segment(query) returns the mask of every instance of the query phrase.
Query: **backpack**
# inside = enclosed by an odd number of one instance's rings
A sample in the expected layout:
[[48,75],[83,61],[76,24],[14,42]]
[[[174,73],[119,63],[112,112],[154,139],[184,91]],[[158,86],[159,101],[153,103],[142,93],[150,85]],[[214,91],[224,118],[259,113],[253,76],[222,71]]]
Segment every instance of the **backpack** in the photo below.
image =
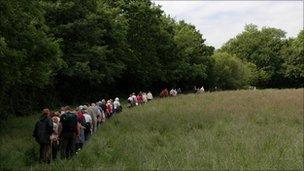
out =
[[63,127],[63,131],[66,132],[76,132],[77,130],[77,116],[73,113],[67,112],[69,113],[67,113],[63,115],[62,116],[61,120]]
[[85,122],[85,132],[88,133],[92,130],[89,129],[91,129],[91,125],[88,121],[86,124]]

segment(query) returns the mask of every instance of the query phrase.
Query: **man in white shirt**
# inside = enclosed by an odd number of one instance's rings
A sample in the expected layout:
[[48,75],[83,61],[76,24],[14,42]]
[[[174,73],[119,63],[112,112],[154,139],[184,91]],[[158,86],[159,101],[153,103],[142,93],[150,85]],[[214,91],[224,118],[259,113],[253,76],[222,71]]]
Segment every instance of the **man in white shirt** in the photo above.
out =
[[143,103],[147,103],[148,98],[147,100],[147,94],[144,92],[142,95]]
[[148,101],[151,101],[153,98],[153,96],[151,92],[150,91],[147,93],[147,97]]
[[93,126],[92,121],[92,117],[88,114],[86,110],[84,110],[84,115],[83,113],[85,120],[85,132],[84,130],[85,136],[85,140],[86,142],[89,138],[91,134],[91,130]]
[[113,102],[114,109],[114,113],[118,113],[121,112],[121,105],[119,101],[119,99],[120,98],[116,97],[114,103]]
[[132,95],[132,103],[133,101],[132,106],[137,106],[138,105],[137,98],[134,92]]
[[172,96],[176,96],[177,95],[177,91],[175,89],[171,89],[170,92],[171,97]]
[[132,107],[133,103],[132,93],[131,95],[130,93],[130,95],[127,100],[128,100],[128,106],[129,108]]

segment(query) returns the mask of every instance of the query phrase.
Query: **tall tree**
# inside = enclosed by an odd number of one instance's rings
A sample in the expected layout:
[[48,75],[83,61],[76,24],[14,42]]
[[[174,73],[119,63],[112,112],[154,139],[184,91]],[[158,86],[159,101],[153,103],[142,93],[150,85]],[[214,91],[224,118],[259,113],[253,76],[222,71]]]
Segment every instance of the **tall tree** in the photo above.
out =
[[67,103],[77,102],[77,103],[99,99],[100,92],[106,92],[107,87],[109,87],[120,77],[120,73],[124,70],[124,65],[121,61],[123,54],[120,48],[121,42],[124,38],[124,29],[120,22],[120,18],[116,15],[108,8],[101,7],[95,0],[59,0],[57,1],[46,1],[45,6],[47,13],[45,17],[55,36],[61,40],[62,57],[66,64],[66,67],[61,69],[57,74],[56,90],[60,92],[63,101]]
[[295,39],[289,39],[286,43],[284,47],[282,48],[281,52],[284,58],[284,65],[283,63],[284,71],[284,75],[290,82],[291,86],[303,86],[304,84],[304,34],[304,30],[302,30]]
[[53,74],[54,74],[52,66],[57,65],[57,62],[59,54],[59,47],[57,41],[49,34],[49,30],[45,23],[43,15],[44,11],[38,1],[34,0],[30,1],[24,0],[2,0],[0,3],[0,57],[0,104],[3,113],[28,114],[32,109],[42,105],[38,92],[50,83]]
[[251,74],[255,74],[251,72],[250,68],[254,67],[242,62],[242,60],[234,55],[229,54],[225,52],[219,52],[217,53],[216,53],[212,56],[215,62],[213,69],[214,82],[213,83],[214,86],[220,89],[235,89],[242,88],[248,84],[250,80]]
[[175,30],[174,42],[176,43],[178,50],[177,54],[178,58],[176,60],[178,63],[177,67],[175,71],[175,78],[179,79],[179,84],[184,84],[192,86],[196,84],[200,85],[207,80],[208,74],[208,70],[211,69],[212,63],[211,55],[213,54],[214,48],[204,44],[205,40],[201,34],[196,29],[193,25],[188,24],[183,21],[180,21],[177,26]]
[[160,77],[161,73],[161,67],[159,59],[158,50],[159,35],[161,22],[162,11],[158,8],[152,5],[151,1],[145,0],[140,1],[124,1],[124,4],[121,6],[123,13],[126,17],[128,21],[127,39],[128,45],[128,61],[126,61],[127,71],[123,74],[123,78],[120,83],[135,90],[151,88],[152,83]]
[[259,72],[264,76],[264,80],[258,83],[259,86],[265,86],[276,87],[281,85],[284,78],[282,69],[282,65],[284,61],[280,51],[284,44],[285,32],[279,29],[263,27],[260,31],[256,25],[249,24],[245,26],[245,30],[234,38],[228,41],[220,50],[220,51],[229,53],[234,54],[244,60],[254,63],[257,67]]

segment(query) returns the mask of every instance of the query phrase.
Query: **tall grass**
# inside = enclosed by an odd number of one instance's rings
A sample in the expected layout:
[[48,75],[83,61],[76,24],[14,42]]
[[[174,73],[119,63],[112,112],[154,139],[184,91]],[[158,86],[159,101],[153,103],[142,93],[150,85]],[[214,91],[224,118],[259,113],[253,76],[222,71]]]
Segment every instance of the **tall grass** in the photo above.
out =
[[145,169],[178,170],[183,169],[197,169],[220,170],[224,169],[277,170],[290,169],[303,170],[303,89],[290,89],[286,90],[231,91],[207,93],[199,95],[192,94],[179,96],[174,98],[159,99],[143,106],[126,110],[106,123],[92,138],[82,151],[70,161],[58,161],[48,165],[40,165],[36,162],[38,150],[30,135],[33,127],[34,117],[20,118],[14,119],[8,123],[2,134],[0,160],[2,168],[15,169],[24,168],[61,170],[66,169],[81,170],[85,168],[100,169],[128,169],[132,170]]

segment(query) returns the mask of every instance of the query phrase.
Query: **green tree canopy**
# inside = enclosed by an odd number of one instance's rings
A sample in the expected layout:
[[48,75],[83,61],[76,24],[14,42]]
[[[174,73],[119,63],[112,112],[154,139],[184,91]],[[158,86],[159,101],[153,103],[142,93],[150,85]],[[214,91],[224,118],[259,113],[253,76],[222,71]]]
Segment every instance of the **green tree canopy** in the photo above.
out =
[[214,79],[214,86],[215,86],[221,89],[234,89],[241,88],[246,85],[248,85],[251,74],[252,74],[250,69],[248,65],[243,63],[242,60],[234,55],[231,55],[225,52],[217,52],[219,53],[215,53],[212,57],[213,58],[215,62],[213,70],[214,74],[213,73]]
[[16,113],[23,114],[39,105],[39,97],[36,92],[38,88],[42,88],[50,84],[50,81],[54,73],[53,66],[57,65],[58,58],[60,49],[59,48],[57,40],[50,35],[49,29],[45,23],[43,10],[38,2],[39,1],[15,0],[2,0],[0,3],[0,21],[0,60],[0,102],[3,113]]
[[263,82],[259,82],[259,86],[274,86],[279,85],[283,78],[282,64],[285,62],[280,51],[284,45],[285,33],[284,31],[279,29],[273,28],[264,27],[259,30],[256,25],[249,24],[245,26],[245,30],[234,38],[230,39],[227,43],[226,42],[220,50],[222,52],[227,52],[236,55],[242,59],[254,63],[257,67],[260,73],[265,73],[265,80],[260,80]]
[[295,84],[303,86],[304,82],[304,34],[304,30],[302,30],[295,39],[291,39],[287,41],[284,47],[281,51],[284,58],[284,62],[283,66],[285,70],[284,75],[285,73],[285,77]]

